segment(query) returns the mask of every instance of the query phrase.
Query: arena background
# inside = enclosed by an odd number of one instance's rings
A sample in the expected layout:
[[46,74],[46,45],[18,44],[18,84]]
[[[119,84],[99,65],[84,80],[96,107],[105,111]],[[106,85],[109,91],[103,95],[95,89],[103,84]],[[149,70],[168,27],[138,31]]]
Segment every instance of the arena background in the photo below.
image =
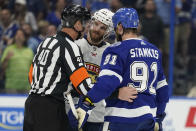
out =
[[[14,44],[13,40],[17,29],[22,28],[28,32],[27,26],[31,30],[26,39],[25,47],[27,47],[35,53],[34,45],[29,44],[28,41],[35,42],[35,45],[45,37],[54,33],[60,29],[60,19],[59,12],[61,12],[63,7],[72,3],[81,5],[91,9],[92,13],[101,8],[108,8],[115,12],[118,8],[125,7],[132,7],[137,9],[140,15],[141,31],[140,33],[141,37],[149,41],[158,46],[163,53],[163,61],[164,69],[170,89],[170,101],[168,104],[166,111],[167,115],[163,123],[164,131],[196,131],[196,67],[196,0],[0,0],[0,59],[3,59],[4,50]],[[24,103],[28,93],[29,87],[24,89],[7,89],[5,85],[6,77],[5,69],[1,68],[0,71],[0,131],[22,131],[24,111]],[[107,40],[111,42],[115,42],[114,35],[113,33]],[[5,10],[9,10],[11,15],[7,14]],[[12,27],[15,23],[17,28]],[[2,66],[3,61],[1,60],[0,66]],[[13,64],[13,68],[17,65]],[[17,70],[13,71],[17,74]],[[17,8],[22,8],[22,11]]]

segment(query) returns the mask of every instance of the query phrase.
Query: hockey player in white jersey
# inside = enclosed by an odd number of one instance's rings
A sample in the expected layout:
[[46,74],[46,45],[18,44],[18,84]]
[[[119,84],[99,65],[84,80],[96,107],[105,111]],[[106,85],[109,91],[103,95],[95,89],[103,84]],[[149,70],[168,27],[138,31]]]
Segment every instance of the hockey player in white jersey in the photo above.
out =
[[[84,61],[85,61],[86,67],[89,74],[93,83],[95,83],[97,78],[100,71],[100,65],[103,52],[110,44],[106,42],[104,42],[105,38],[112,32],[113,28],[112,23],[112,19],[113,13],[107,9],[102,9],[96,12],[95,12],[90,23],[89,28],[87,34],[84,38],[77,41],[76,42],[76,43],[80,48],[82,52]],[[104,120],[105,108],[105,101],[103,100],[98,103],[94,104],[97,106],[92,110],[91,114],[88,119],[87,123],[83,126],[83,131],[99,131],[101,127],[102,128]]]
[[[80,47],[80,48],[82,52],[84,61],[86,65],[87,70],[90,76],[93,83],[95,83],[100,71],[100,66],[102,55],[104,51],[110,44],[104,41],[109,35],[113,30],[112,17],[114,13],[107,9],[101,9],[94,13],[94,14],[90,23],[89,28],[85,37],[74,42]],[[105,108],[105,101],[103,100],[98,103],[94,103],[96,107],[92,110],[91,114],[88,119],[87,124],[86,122],[83,128],[83,131],[97,131],[102,130],[104,120]],[[119,95],[114,97],[118,97],[122,100],[132,102],[136,97],[137,92],[135,88],[123,87],[122,89],[118,91],[119,93],[118,92]]]
[[[161,124],[165,116],[165,109],[166,105],[169,100],[168,89],[168,85],[166,81],[162,66],[162,57],[161,53],[157,47],[150,43],[146,41],[139,39],[137,33],[137,29],[139,24],[139,20],[136,9],[130,8],[120,8],[115,14],[112,19],[114,24],[115,31],[119,42],[105,49],[102,57],[101,64],[101,70],[97,79],[97,81],[92,88],[87,93],[86,97],[81,97],[78,103],[77,111],[79,115],[79,124],[82,125],[84,124],[88,116],[88,110],[91,110],[93,107],[93,103],[99,102],[101,100],[106,98],[112,94],[116,90],[124,86],[129,85],[135,87],[138,91],[138,96],[133,103],[126,102],[119,99],[106,99],[106,112],[104,120],[110,123],[108,129],[111,131],[154,131],[155,121],[157,122],[160,127],[159,131],[162,131]],[[77,122],[77,120],[72,118],[73,122]],[[73,115],[70,114],[69,116],[71,119]]]

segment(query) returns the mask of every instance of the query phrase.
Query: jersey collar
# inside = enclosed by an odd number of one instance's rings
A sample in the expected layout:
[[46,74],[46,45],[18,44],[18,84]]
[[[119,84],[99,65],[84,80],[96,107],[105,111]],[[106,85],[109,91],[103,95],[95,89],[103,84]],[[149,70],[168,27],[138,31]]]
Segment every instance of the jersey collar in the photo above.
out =
[[66,37],[71,40],[74,41],[70,35],[64,32],[60,31],[56,34],[58,34],[63,37],[65,38]]
[[128,38],[123,41],[128,40],[143,40],[137,37],[135,38]]

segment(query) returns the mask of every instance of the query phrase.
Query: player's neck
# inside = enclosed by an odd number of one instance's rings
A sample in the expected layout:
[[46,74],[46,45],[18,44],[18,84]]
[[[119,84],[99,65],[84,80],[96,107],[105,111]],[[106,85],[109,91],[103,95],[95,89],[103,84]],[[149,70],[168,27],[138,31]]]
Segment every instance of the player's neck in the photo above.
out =
[[138,35],[137,34],[129,33],[128,34],[124,34],[122,37],[122,40],[124,40],[132,38],[138,38]]
[[76,40],[78,34],[71,28],[62,28],[61,31],[66,33],[74,40]]

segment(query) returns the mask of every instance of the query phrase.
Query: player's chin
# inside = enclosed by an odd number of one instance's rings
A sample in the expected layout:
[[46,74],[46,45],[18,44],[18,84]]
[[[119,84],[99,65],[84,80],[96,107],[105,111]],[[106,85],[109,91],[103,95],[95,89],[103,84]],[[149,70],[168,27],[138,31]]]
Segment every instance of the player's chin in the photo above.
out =
[[95,43],[99,43],[101,40],[101,38],[99,37],[96,38],[95,36],[93,39],[92,37],[92,41]]
[[100,34],[96,33],[97,32],[92,32],[92,37],[96,39],[100,37]]

